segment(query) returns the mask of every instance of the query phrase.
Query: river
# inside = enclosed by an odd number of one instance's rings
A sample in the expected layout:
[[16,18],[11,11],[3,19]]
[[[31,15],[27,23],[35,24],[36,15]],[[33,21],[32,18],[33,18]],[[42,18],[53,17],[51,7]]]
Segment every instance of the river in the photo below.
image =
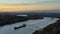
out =
[[[36,30],[38,30],[45,27],[46,26],[55,22],[59,19],[57,18],[53,18],[53,19],[50,17],[44,17],[44,19],[31,20],[26,21],[13,24],[4,26],[2,27],[0,27],[0,34],[31,34]],[[17,27],[22,25],[25,24],[28,26],[15,30],[14,31],[14,27]]]

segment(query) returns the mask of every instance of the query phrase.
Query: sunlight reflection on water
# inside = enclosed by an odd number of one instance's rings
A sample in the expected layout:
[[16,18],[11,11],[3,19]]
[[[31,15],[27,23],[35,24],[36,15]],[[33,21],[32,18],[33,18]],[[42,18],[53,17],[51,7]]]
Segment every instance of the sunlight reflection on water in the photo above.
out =
[[[44,19],[32,20],[30,20],[26,21],[13,24],[4,26],[2,27],[0,27],[0,34],[31,34],[36,30],[40,29],[48,25],[57,21],[59,19],[57,18],[53,18],[53,19],[48,17],[44,17]],[[14,30],[14,27],[23,25],[24,24],[28,25],[27,26],[16,30]]]

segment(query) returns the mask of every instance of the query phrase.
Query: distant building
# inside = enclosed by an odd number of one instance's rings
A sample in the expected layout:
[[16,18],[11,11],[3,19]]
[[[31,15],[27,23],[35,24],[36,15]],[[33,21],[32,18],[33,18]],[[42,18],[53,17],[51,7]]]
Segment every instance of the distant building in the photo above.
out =
[[16,15],[19,16],[27,17],[29,15]]

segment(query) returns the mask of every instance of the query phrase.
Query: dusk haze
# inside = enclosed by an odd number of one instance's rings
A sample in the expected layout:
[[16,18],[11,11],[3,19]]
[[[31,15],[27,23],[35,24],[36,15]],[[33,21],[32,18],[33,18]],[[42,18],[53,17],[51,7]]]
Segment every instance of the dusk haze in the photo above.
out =
[[19,11],[32,10],[60,10],[60,0],[0,0],[0,12],[13,12],[11,11],[15,12]]

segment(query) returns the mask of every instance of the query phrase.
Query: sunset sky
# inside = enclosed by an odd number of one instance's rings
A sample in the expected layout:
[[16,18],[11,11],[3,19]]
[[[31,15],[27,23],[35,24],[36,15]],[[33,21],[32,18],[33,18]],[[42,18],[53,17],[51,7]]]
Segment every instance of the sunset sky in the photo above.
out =
[[31,10],[60,10],[60,0],[0,0],[0,12],[7,12],[12,11],[10,12],[14,11],[18,11]]

